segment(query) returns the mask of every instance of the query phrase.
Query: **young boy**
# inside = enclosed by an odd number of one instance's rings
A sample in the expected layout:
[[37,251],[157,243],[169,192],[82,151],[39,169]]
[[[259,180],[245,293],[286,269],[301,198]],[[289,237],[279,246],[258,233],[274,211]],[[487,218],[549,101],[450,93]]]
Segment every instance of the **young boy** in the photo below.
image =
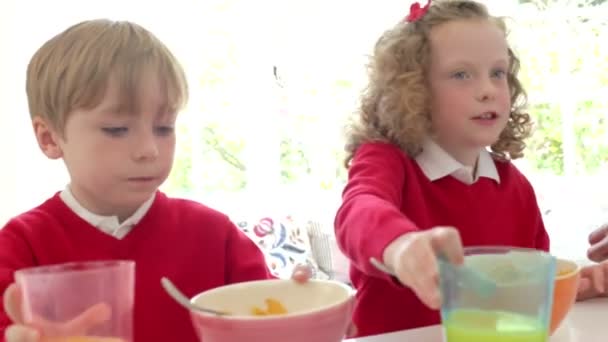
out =
[[0,334],[7,342],[38,341],[37,331],[21,325],[19,292],[13,283],[13,271],[27,267],[74,261],[110,259],[129,259],[136,261],[136,282],[134,320],[135,341],[198,341],[187,313],[161,289],[160,278],[167,275],[188,296],[225,284],[270,277],[259,249],[230,222],[228,217],[201,204],[186,200],[169,198],[158,190],[172,168],[176,139],[174,129],[177,113],[186,102],[188,89],[183,70],[166,46],[147,30],[134,23],[92,19],[75,25],[46,42],[34,55],[27,69],[27,93],[33,128],[39,147],[48,158],[63,160],[70,176],[70,185],[37,207],[10,220],[0,232],[0,289],[4,294],[4,305],[0,313]]

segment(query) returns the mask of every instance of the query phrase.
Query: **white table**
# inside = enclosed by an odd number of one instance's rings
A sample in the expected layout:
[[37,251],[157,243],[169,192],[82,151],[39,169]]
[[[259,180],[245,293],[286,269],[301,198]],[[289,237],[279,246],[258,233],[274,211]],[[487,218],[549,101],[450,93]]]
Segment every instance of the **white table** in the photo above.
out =
[[[576,303],[562,324],[551,338],[549,342],[604,342],[608,341],[608,298],[602,298]],[[397,342],[410,341],[443,342],[443,334],[440,326],[434,326],[360,338],[346,340],[343,342]]]

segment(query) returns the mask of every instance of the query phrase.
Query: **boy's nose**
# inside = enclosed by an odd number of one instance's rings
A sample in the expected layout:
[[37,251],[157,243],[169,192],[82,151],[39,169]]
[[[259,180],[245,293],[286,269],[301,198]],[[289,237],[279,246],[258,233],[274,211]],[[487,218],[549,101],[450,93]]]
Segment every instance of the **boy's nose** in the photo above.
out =
[[159,153],[158,146],[154,137],[147,137],[140,139],[136,142],[134,147],[133,156],[136,161],[145,161],[154,160],[158,157]]

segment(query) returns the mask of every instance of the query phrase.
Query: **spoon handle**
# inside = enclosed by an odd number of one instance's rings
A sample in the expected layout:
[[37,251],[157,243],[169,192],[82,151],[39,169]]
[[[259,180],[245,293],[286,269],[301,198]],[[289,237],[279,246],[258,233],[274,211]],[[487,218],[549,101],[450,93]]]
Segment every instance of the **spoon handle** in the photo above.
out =
[[209,314],[220,315],[228,315],[228,313],[221,311],[214,310],[197,306],[190,302],[190,301],[167,277],[161,277],[161,285],[170,296],[176,301],[183,306],[188,309],[205,313]]
[[[461,267],[460,270],[462,279],[466,285],[472,288],[478,293],[485,297],[491,296],[496,291],[497,285],[492,281],[486,277],[479,273],[468,267]],[[395,272],[383,263],[372,257],[369,261],[374,267],[383,272],[392,276],[396,276]],[[444,260],[440,255],[440,260]]]
[[378,259],[372,257],[371,259],[370,257],[370,262],[374,267],[383,272],[387,274],[395,276],[395,273],[387,266],[381,262],[377,260]]

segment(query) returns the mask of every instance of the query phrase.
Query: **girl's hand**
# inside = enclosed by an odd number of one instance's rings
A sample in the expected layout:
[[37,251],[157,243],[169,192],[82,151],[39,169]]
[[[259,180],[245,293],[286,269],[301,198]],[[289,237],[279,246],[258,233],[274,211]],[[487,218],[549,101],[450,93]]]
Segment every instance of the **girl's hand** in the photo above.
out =
[[424,304],[433,309],[439,309],[441,302],[439,288],[439,270],[437,260],[437,255],[443,255],[450,263],[459,264],[464,263],[464,252],[459,233],[454,227],[437,227],[429,230],[409,233],[401,236],[387,246],[383,253],[384,263],[394,271],[398,280],[404,285],[412,289]]

